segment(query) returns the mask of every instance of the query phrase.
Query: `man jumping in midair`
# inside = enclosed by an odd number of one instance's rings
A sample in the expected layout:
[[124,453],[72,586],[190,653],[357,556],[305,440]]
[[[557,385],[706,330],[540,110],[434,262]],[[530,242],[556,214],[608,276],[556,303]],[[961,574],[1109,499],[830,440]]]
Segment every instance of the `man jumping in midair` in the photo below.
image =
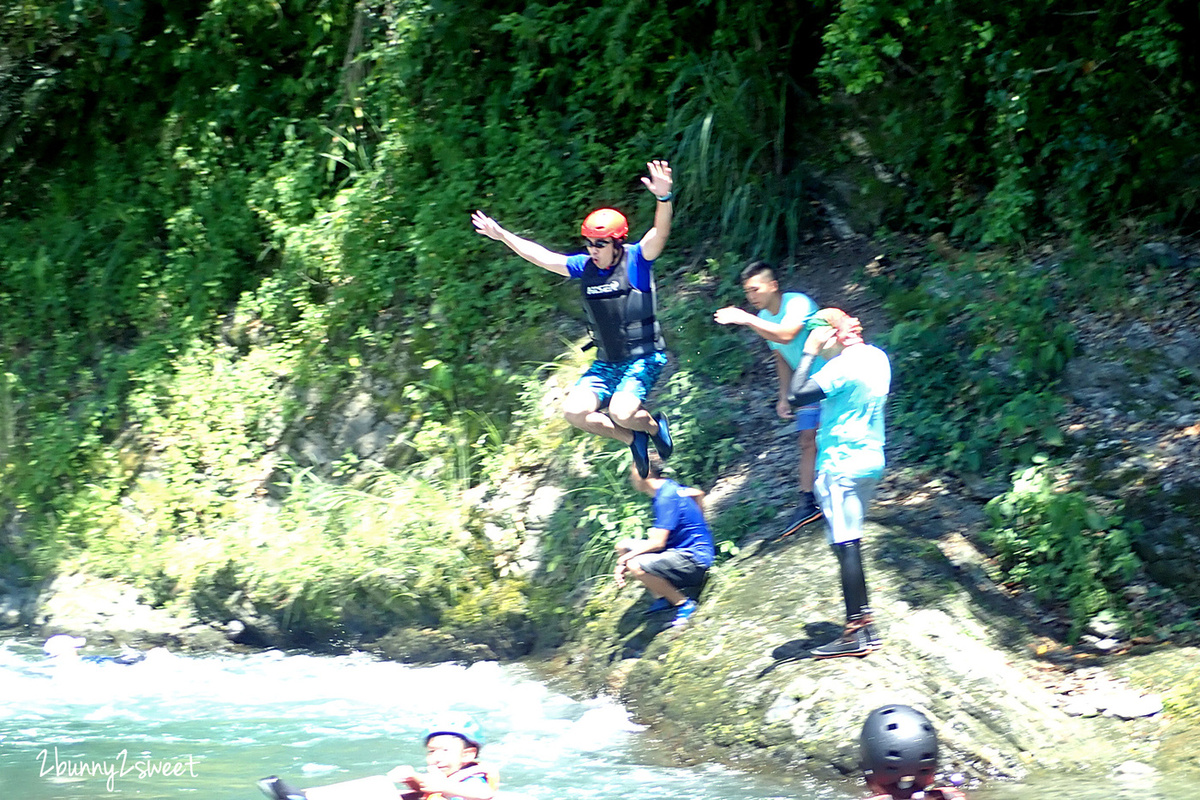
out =
[[642,405],[668,360],[665,342],[656,317],[656,291],[651,269],[669,237],[673,213],[671,169],[666,161],[648,162],[649,176],[640,179],[657,200],[654,225],[637,244],[627,244],[628,222],[620,212],[606,207],[589,213],[581,227],[586,253],[567,256],[509,232],[479,210],[471,216],[477,233],[502,242],[523,259],[556,274],[580,280],[582,297],[597,351],[596,360],[568,394],[564,404],[564,417],[575,427],[629,444],[637,472],[645,478],[648,468],[648,443],[652,440],[661,458],[668,459],[673,448],[666,417],[662,412],[652,416]]

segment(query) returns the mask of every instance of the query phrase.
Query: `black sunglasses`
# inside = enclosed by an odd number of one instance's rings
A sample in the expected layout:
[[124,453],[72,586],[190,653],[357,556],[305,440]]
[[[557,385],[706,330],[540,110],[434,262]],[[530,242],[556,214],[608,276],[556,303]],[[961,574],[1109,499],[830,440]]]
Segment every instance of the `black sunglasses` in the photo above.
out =
[[600,249],[610,244],[611,240],[604,239],[596,240],[585,238],[585,247]]

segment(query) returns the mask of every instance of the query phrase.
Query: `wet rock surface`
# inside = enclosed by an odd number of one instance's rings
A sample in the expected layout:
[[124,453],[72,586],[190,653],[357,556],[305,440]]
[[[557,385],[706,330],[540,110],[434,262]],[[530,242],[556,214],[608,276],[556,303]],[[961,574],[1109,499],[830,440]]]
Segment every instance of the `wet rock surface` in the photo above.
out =
[[[808,650],[840,634],[842,611],[836,566],[820,531],[809,531],[781,541],[761,541],[721,568],[705,591],[700,611],[683,631],[664,628],[670,617],[644,618],[645,599],[636,592],[610,593],[590,604],[588,634],[562,666],[583,675],[589,684],[615,692],[681,754],[761,767],[798,768],[828,777],[857,771],[857,732],[869,710],[896,701],[922,708],[936,722],[945,750],[943,769],[979,777],[1021,777],[1027,770],[1087,758],[1112,764],[1129,756],[1114,719],[1076,719],[1064,709],[1065,698],[1040,678],[1032,658],[1021,653],[1035,638],[978,599],[956,579],[954,567],[931,542],[910,539],[903,531],[873,523],[868,528],[867,567],[873,602],[885,641],[884,648],[863,659],[812,660]],[[1151,703],[1142,693],[1130,692],[1132,698]]]
[[228,624],[200,623],[189,613],[157,608],[145,603],[137,589],[117,581],[77,573],[59,576],[38,587],[28,587],[12,581],[0,581],[0,609],[8,609],[3,621],[4,627],[25,629],[46,637],[60,633],[84,636],[90,645],[118,644],[140,649],[162,646],[193,652],[208,652],[228,649],[236,643],[244,627],[231,620]]

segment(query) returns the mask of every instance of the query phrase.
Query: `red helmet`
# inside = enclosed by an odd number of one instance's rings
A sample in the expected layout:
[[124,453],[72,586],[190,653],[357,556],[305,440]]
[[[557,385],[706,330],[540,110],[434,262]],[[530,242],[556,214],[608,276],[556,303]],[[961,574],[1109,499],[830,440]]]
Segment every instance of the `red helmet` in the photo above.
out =
[[629,229],[627,220],[624,215],[614,209],[608,208],[602,208],[590,213],[582,223],[581,230],[583,236],[591,238],[603,238],[622,239],[626,237]]

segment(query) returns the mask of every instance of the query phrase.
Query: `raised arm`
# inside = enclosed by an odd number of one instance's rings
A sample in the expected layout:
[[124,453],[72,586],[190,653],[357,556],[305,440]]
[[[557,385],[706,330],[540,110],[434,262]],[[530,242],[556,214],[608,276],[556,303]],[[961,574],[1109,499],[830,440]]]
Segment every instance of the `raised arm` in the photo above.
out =
[[502,242],[523,259],[556,274],[568,276],[567,256],[550,250],[541,245],[513,234],[502,227],[493,219],[477,210],[471,217],[477,233]]
[[647,163],[649,175],[641,178],[644,185],[657,198],[654,225],[643,237],[640,243],[643,256],[650,261],[656,260],[662,253],[670,234],[673,215],[673,202],[671,169],[667,161],[656,161]]
[[731,306],[720,309],[714,313],[714,319],[717,323],[727,325],[733,324],[746,326],[766,340],[781,344],[789,344],[804,328],[807,318],[801,302],[792,302],[785,309],[784,317],[777,323],[767,321],[736,306]]
[[834,330],[828,326],[811,330],[806,340],[803,352],[797,367],[791,377],[788,400],[792,406],[797,407],[817,403],[826,396],[824,390],[810,376],[812,365],[827,341],[833,336]]

